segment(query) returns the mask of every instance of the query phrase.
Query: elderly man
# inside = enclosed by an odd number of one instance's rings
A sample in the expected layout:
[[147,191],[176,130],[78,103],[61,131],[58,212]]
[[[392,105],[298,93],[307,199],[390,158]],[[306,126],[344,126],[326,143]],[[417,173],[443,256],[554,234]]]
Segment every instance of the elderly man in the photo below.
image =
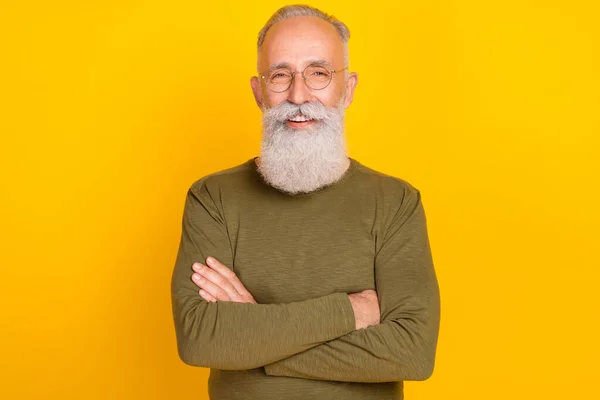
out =
[[188,365],[211,368],[208,384],[209,397],[214,400],[337,399],[403,399],[403,380],[425,380],[433,373],[440,317],[439,287],[433,265],[420,191],[404,180],[378,172],[347,156],[344,134],[344,110],[351,104],[358,77],[348,71],[348,29],[341,21],[309,6],[287,6],[277,11],[260,32],[258,43],[258,76],[251,79],[252,92],[263,113],[263,136],[260,155],[239,165],[199,178],[188,190],[184,208],[181,241],[172,278],[172,302],[179,357]]

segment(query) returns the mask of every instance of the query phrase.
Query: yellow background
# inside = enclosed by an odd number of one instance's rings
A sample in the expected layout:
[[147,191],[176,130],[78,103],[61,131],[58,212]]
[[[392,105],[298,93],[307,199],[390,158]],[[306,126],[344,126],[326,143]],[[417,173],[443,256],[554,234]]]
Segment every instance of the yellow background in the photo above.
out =
[[[284,2],[120,1],[1,1],[0,34],[1,307],[0,399],[203,399],[209,370],[185,366],[177,357],[168,286],[178,244],[185,192],[191,183],[205,174],[235,165],[259,154],[260,114],[251,95],[249,79],[254,73],[256,36],[266,19]],[[351,30],[351,68],[361,76],[354,102],[347,114],[347,134],[351,155],[370,167],[406,179],[422,191],[442,297],[442,320],[435,373],[428,381],[406,383],[406,399],[598,399],[600,257],[599,222],[600,79],[598,7],[593,0],[419,1],[321,1],[312,3],[346,22]]]

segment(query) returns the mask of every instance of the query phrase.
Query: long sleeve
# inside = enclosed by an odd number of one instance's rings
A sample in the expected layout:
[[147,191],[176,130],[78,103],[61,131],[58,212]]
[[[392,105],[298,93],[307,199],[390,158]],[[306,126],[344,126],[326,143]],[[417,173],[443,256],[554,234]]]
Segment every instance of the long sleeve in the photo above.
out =
[[439,288],[434,268],[427,231],[425,215],[419,190],[411,187],[385,233],[384,238],[375,258],[375,284],[380,303],[381,319],[380,324],[355,331],[295,355],[264,366],[268,375],[324,380],[359,382],[382,382],[408,380],[426,380],[433,372],[439,327],[440,313]]
[[259,304],[228,302],[207,302],[198,293],[199,289],[191,279],[193,273],[192,266],[194,262],[204,262],[208,256],[213,256],[233,269],[233,253],[223,215],[216,206],[215,197],[201,179],[193,184],[187,192],[182,221],[182,233],[171,282],[171,299],[179,358],[188,365],[228,370],[239,370],[257,368],[280,359],[302,352],[355,330],[354,312],[346,293],[335,293],[303,301],[281,304]]

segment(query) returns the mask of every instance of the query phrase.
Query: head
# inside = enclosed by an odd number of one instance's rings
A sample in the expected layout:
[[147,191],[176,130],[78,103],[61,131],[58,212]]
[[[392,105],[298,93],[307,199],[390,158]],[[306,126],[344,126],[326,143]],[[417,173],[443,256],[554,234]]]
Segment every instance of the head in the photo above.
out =
[[[251,78],[251,86],[257,104],[263,112],[263,134],[259,164],[259,170],[268,183],[281,190],[292,193],[309,192],[332,183],[341,177],[349,164],[344,133],[344,111],[351,105],[358,76],[348,70],[348,48],[349,30],[342,22],[312,7],[295,5],[284,7],[276,12],[259,33],[257,52],[257,76]],[[292,77],[289,87],[285,83]]]

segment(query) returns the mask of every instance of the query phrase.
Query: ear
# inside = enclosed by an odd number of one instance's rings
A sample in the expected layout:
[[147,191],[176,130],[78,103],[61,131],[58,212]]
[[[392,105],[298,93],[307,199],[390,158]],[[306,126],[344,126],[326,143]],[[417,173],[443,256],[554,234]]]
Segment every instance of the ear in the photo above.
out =
[[351,74],[350,72],[348,79],[346,83],[346,92],[345,103],[344,107],[347,108],[349,107],[353,100],[355,87],[358,83],[358,74],[354,72],[352,72]]
[[250,83],[255,100],[258,107],[262,109],[263,100],[262,97],[261,83],[259,78],[255,76],[253,76],[250,81]]

